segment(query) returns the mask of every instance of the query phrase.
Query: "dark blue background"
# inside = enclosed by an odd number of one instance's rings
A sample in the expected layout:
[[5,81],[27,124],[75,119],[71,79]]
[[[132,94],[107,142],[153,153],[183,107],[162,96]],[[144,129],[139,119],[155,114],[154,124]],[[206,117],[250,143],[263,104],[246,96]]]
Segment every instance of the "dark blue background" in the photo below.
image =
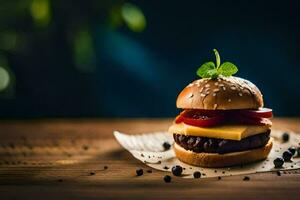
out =
[[[299,3],[295,1],[269,1],[131,1],[140,7],[147,20],[147,27],[142,33],[133,32],[124,27],[113,29],[106,25],[104,19],[105,15],[90,21],[95,48],[95,70],[89,73],[83,73],[77,70],[71,60],[68,43],[67,32],[69,18],[65,17],[64,8],[58,8],[54,11],[51,31],[44,33],[32,33],[32,38],[28,41],[29,51],[8,56],[12,70],[16,78],[15,96],[11,98],[0,98],[0,117],[164,117],[174,116],[178,111],[175,105],[177,95],[188,83],[197,78],[196,71],[201,64],[209,60],[214,60],[212,49],[217,48],[221,55],[221,60],[234,62],[239,68],[238,76],[248,79],[257,85],[263,93],[266,107],[273,108],[276,116],[299,116],[300,106],[299,62],[300,48],[300,22]],[[84,6],[78,2],[72,6]],[[89,13],[83,8],[80,12]]]

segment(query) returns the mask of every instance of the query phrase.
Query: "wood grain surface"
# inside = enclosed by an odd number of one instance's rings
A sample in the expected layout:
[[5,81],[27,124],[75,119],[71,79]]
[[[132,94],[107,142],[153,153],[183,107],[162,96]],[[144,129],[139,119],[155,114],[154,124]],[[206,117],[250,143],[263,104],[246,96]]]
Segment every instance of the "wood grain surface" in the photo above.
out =
[[[172,177],[171,183],[164,183],[163,178],[167,173],[154,170],[150,173],[146,172],[149,168],[135,159],[119,145],[113,137],[112,132],[116,130],[134,134],[146,132],[166,130],[172,121],[168,119],[136,119],[108,120],[84,119],[68,120],[64,119],[52,120],[34,120],[0,121],[0,199],[137,199],[272,199],[300,199],[300,170],[295,170],[283,173],[279,176],[274,172],[249,175],[250,181],[243,181],[244,176],[236,176],[226,177],[219,180],[215,178],[201,179],[185,179],[178,177]],[[275,128],[300,132],[300,118],[282,118],[273,120]],[[137,177],[135,171],[140,168],[144,168],[144,175]]]

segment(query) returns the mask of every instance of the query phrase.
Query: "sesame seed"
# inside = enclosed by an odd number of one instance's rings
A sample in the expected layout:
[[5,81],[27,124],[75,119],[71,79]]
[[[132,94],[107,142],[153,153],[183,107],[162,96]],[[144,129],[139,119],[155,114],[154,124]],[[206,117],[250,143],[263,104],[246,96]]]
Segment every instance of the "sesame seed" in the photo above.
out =
[[220,83],[216,82],[213,84],[217,86],[217,85]]
[[235,90],[237,89],[233,86],[229,88],[233,89],[231,90]]
[[217,89],[214,89],[213,92],[219,92],[221,90]]
[[225,91],[226,89],[227,88],[223,86],[223,90]]
[[205,97],[206,95],[202,93],[201,92],[200,96]]
[[214,109],[216,109],[218,105],[216,104],[214,104]]
[[192,92],[189,96],[189,98],[192,98],[194,95]]
[[239,93],[239,96],[243,96],[243,94],[241,93]]
[[210,87],[210,85],[208,84],[206,84],[205,87]]
[[228,102],[231,102],[231,99],[228,99]]
[[224,87],[224,84],[219,84],[220,87]]
[[213,93],[213,96],[216,96],[216,93]]

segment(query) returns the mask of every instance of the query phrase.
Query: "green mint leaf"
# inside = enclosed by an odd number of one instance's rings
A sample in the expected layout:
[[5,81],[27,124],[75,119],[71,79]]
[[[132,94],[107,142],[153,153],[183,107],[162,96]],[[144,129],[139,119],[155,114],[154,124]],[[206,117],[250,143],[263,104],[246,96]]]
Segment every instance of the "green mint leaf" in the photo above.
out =
[[217,50],[215,49],[213,49],[216,59],[216,64],[215,64],[212,62],[207,62],[200,66],[197,71],[197,75],[201,77],[202,78],[210,78],[214,79],[218,77],[220,75],[226,76],[227,77],[235,74],[238,70],[236,66],[232,63],[228,62],[223,62],[225,63],[221,64],[220,56]]
[[207,72],[210,78],[215,79],[219,76],[218,70],[216,68],[208,70],[208,72]]
[[210,71],[215,69],[215,64],[212,62],[207,62],[203,64],[198,68],[197,73],[197,75],[203,78],[210,78],[211,76]]
[[221,60],[220,62],[220,56],[217,50],[215,49],[213,49],[214,53],[215,53],[216,61],[216,68],[218,69],[220,65]]
[[218,70],[218,74],[228,77],[227,76],[235,75],[233,74],[237,73],[238,69],[233,63],[228,62],[224,62],[219,68]]

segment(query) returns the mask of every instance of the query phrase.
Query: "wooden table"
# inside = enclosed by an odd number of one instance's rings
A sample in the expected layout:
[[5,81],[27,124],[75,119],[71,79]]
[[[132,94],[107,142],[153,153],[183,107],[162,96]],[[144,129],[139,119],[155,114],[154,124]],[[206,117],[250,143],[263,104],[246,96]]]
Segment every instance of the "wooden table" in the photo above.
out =
[[[150,169],[135,159],[117,143],[112,134],[113,130],[118,130],[130,133],[135,133],[166,130],[171,123],[170,119],[153,119],[105,120],[71,119],[69,120],[38,120],[0,121],[0,199],[88,199],[159,199],[163,198],[174,199],[292,199],[300,199],[300,171],[294,171],[278,176],[274,173],[265,173],[249,175],[251,181],[243,181],[243,176],[226,177],[219,180],[215,178],[203,179],[187,179],[172,177],[172,183],[164,183],[163,178],[167,173],[154,170],[150,173],[145,172],[143,176],[137,177],[134,171],[139,168]],[[289,129],[300,132],[300,118],[286,119],[274,119],[274,127],[282,129]]]

